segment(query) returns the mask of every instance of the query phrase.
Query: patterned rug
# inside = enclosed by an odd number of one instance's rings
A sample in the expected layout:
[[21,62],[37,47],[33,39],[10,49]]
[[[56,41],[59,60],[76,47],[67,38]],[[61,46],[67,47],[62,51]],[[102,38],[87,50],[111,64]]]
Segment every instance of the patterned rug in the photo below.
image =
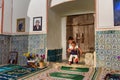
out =
[[53,72],[51,72],[50,71],[49,76],[53,77],[53,79],[58,80],[56,79],[61,80],[69,80],[67,79],[72,80],[89,80],[87,79],[91,80],[94,74],[95,70],[94,68],[84,68],[76,67],[72,67],[68,66],[70,67],[66,66],[60,66],[62,67],[58,68],[59,69]]
[[3,65],[5,66],[0,66],[0,73],[3,72],[9,71],[15,69],[16,68],[20,68],[22,66],[14,65]]
[[14,65],[7,65],[3,66],[0,66],[0,80],[17,80],[17,79],[22,77],[27,76],[30,74],[32,74],[36,72],[40,71],[43,69],[37,68],[23,67],[24,66]]
[[76,74],[72,74],[59,72],[52,72],[54,73],[50,73],[50,76],[54,77],[58,78],[56,77],[61,78],[69,79],[76,80],[83,80],[84,76]]
[[72,71],[83,72],[88,72],[89,70],[89,68],[85,68],[73,67],[62,66],[61,69],[62,70],[68,71]]

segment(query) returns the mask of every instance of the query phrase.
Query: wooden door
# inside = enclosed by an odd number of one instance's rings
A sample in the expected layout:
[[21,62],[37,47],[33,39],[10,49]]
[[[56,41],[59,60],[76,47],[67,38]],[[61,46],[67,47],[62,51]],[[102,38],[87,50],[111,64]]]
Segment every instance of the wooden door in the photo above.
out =
[[83,51],[84,52],[94,51],[95,45],[95,36],[94,23],[94,19],[93,14],[85,14],[83,15],[84,14],[80,15],[68,16],[67,21],[67,38],[66,36],[67,40],[69,36],[73,36],[73,37],[77,43],[81,48]]

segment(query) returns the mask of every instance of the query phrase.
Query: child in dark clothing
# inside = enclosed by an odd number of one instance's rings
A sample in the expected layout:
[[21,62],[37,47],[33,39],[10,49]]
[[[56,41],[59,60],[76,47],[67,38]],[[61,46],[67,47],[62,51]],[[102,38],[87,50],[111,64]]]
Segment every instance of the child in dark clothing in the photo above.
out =
[[[78,60],[78,55],[77,55],[79,50],[80,54],[82,54],[82,50],[80,48],[76,48],[76,42],[74,41],[71,43],[72,47],[73,48],[69,48],[67,51],[70,53],[69,62],[70,65],[74,56],[74,60],[77,64]],[[77,52],[77,50],[78,50],[78,51]]]

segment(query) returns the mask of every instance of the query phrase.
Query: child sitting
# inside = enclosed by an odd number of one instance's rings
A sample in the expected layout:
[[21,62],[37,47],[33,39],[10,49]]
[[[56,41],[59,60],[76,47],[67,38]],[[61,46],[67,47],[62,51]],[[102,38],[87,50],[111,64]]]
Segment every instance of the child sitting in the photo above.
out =
[[73,56],[74,58],[74,60],[77,64],[78,62],[78,52],[79,50],[80,54],[82,54],[82,50],[81,49],[76,47],[76,42],[74,41],[71,43],[72,47],[73,48],[68,48],[68,50],[66,50],[70,53],[69,62],[70,65],[73,60]]

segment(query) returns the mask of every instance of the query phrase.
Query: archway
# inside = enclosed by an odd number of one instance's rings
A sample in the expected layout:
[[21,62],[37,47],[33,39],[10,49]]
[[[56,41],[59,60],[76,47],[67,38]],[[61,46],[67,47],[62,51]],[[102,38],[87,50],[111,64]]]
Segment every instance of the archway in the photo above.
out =
[[[62,48],[63,50],[62,54],[62,58],[63,60],[66,59],[66,48],[67,40],[66,33],[67,33],[66,31],[67,27],[66,29],[67,22],[66,24],[68,16],[78,15],[91,14],[92,14],[93,19],[94,18],[95,10],[95,1],[93,0],[72,0],[74,1],[70,1],[58,4],[52,7],[48,8],[48,41],[49,39],[48,44],[48,49],[52,48],[53,49],[58,48]],[[54,45],[51,44],[56,44]],[[94,23],[93,24],[94,26]]]

